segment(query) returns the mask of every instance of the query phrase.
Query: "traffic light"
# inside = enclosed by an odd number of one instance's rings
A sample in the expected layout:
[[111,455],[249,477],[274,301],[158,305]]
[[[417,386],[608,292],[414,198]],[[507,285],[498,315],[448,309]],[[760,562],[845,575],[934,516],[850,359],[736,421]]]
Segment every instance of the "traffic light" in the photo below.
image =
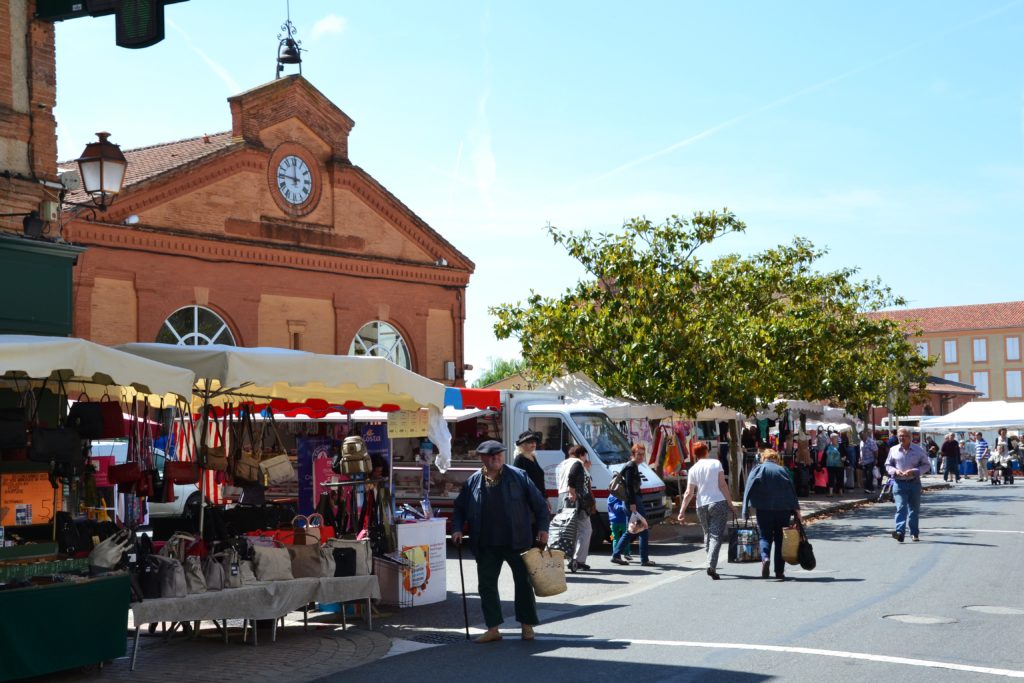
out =
[[148,47],[164,39],[164,5],[186,0],[37,0],[36,17],[48,21],[58,21],[85,16],[97,17],[111,14],[115,14],[116,44],[122,47],[134,49]]

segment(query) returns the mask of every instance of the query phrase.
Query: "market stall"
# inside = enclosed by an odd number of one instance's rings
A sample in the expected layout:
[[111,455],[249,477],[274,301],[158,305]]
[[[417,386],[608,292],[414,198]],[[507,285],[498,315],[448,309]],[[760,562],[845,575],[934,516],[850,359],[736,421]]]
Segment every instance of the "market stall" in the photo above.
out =
[[[138,398],[158,405],[163,401],[190,400],[194,374],[188,370],[167,366],[80,339],[18,335],[0,335],[0,498],[3,535],[0,540],[0,634],[4,652],[0,680],[34,676],[111,659],[124,654],[130,581],[124,572],[92,577],[90,567],[80,548],[68,548],[63,536],[58,536],[57,521],[62,516],[72,525],[81,510],[82,483],[88,479],[87,443],[79,432],[87,432],[88,423],[69,420],[67,409],[69,395],[99,413],[106,411],[123,424],[122,403],[135,403]],[[82,398],[88,393],[107,396],[108,410]],[[76,634],[63,647],[53,648],[53,633]],[[91,412],[82,408],[78,417]]]
[[[388,456],[381,464],[371,458],[376,439],[367,431],[353,429],[353,412],[370,409],[385,415],[388,424],[411,423],[422,426],[422,435],[438,446],[438,465],[450,458],[450,437],[442,413],[446,387],[380,358],[324,355],[283,349],[212,346],[190,347],[149,344],[129,344],[118,347],[124,351],[193,370],[197,377],[193,407],[198,423],[190,438],[201,465],[204,449],[218,446],[203,435],[217,433],[216,420],[242,419],[274,432],[290,431],[289,422],[295,420],[315,423],[313,431],[292,440],[284,439],[286,454],[296,486],[294,498],[304,518],[302,506],[315,502],[315,510],[325,521],[317,533],[335,535],[357,532],[367,538],[374,555],[389,568],[395,567],[404,580],[417,571],[417,564],[404,557],[410,553],[429,567],[428,552],[402,546],[402,532],[395,529],[394,509],[391,500],[390,453],[386,444],[382,450]],[[292,530],[264,529],[259,536],[292,539]],[[428,551],[443,554],[443,526],[440,544],[428,544]],[[234,450],[230,427],[219,431],[228,435],[226,451]],[[443,571],[432,583],[444,593]],[[211,482],[209,475],[202,478],[204,498]],[[233,471],[232,456],[228,455],[228,476]],[[331,415],[341,416],[341,422],[322,419]],[[206,507],[199,520],[202,532]],[[262,493],[271,494],[274,486],[268,486]],[[144,607],[137,620],[145,619]]]

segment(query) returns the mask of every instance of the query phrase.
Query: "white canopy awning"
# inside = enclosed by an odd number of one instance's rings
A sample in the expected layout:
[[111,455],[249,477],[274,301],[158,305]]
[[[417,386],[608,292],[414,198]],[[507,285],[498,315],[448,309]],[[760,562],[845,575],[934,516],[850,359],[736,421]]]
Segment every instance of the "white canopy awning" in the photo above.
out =
[[959,431],[969,429],[996,429],[1004,427],[1010,429],[1024,429],[1024,403],[1000,401],[973,401],[944,416],[924,417],[920,418],[920,430],[926,432]]
[[660,405],[640,403],[629,399],[608,397],[595,382],[584,373],[578,372],[554,379],[546,387],[565,395],[567,402],[589,404],[601,409],[613,420],[645,419],[652,420],[671,417],[673,412]]
[[58,378],[64,383],[67,390],[75,396],[76,385],[113,386],[132,389],[157,401],[166,396],[173,403],[175,396],[190,402],[196,374],[189,369],[136,356],[83,339],[26,335],[0,335],[0,377],[13,380],[25,379],[50,380],[49,386],[56,391]]
[[443,417],[445,386],[401,367],[383,358],[331,355],[268,347],[239,347],[219,345],[183,346],[149,343],[132,343],[119,346],[121,351],[194,371],[196,379],[196,399],[217,403],[249,398],[255,401],[277,399],[298,403],[319,399],[349,408],[395,406],[403,410],[429,409],[429,437],[438,447],[437,465],[444,472],[450,461],[450,435]]

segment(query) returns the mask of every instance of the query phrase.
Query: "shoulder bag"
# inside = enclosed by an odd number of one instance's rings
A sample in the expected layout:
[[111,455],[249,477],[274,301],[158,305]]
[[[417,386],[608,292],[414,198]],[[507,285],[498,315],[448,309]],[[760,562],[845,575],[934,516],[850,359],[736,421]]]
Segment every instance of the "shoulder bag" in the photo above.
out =
[[[212,406],[207,406],[203,419],[203,436],[200,442],[200,463],[204,469],[223,472],[227,470],[228,464],[226,437],[226,427],[227,415],[218,423],[215,410]],[[212,445],[208,442],[213,439]]]
[[209,556],[202,559],[202,568],[206,590],[209,591],[219,591],[225,589],[225,572],[224,567],[220,561],[214,556]]
[[262,483],[259,452],[256,448],[251,419],[251,406],[244,406],[244,412],[240,412],[240,419],[238,447],[235,452],[236,456],[231,466],[231,471],[236,484],[258,484]]
[[289,580],[294,578],[292,571],[292,561],[288,548],[277,542],[271,547],[257,546],[253,548],[255,554],[254,567],[256,578],[261,581]]
[[[341,553],[332,552],[332,556],[338,561],[335,573],[340,576],[364,576],[372,573],[372,555],[368,540],[356,540],[333,538],[326,541],[325,546]],[[351,565],[351,573],[337,573],[341,571],[347,571]],[[342,562],[341,558],[346,556],[352,558]]]
[[268,418],[265,422],[260,441],[263,446],[263,435],[269,427],[274,438],[276,449],[262,455],[259,465],[265,484],[269,486],[276,486],[297,482],[297,476],[293,465],[286,452],[275,422],[272,410],[268,407]]
[[807,571],[815,570],[816,564],[816,559],[814,555],[813,549],[807,538],[803,525],[798,521],[797,526],[800,536],[800,540],[798,550],[798,560],[801,568]]

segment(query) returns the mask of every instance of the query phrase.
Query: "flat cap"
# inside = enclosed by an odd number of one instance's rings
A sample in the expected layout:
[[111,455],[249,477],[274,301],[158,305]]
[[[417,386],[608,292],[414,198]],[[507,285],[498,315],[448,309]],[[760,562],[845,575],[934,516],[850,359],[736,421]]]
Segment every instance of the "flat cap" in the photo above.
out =
[[507,450],[499,441],[493,440],[488,440],[483,442],[477,447],[476,452],[477,455],[495,455],[503,452]]

